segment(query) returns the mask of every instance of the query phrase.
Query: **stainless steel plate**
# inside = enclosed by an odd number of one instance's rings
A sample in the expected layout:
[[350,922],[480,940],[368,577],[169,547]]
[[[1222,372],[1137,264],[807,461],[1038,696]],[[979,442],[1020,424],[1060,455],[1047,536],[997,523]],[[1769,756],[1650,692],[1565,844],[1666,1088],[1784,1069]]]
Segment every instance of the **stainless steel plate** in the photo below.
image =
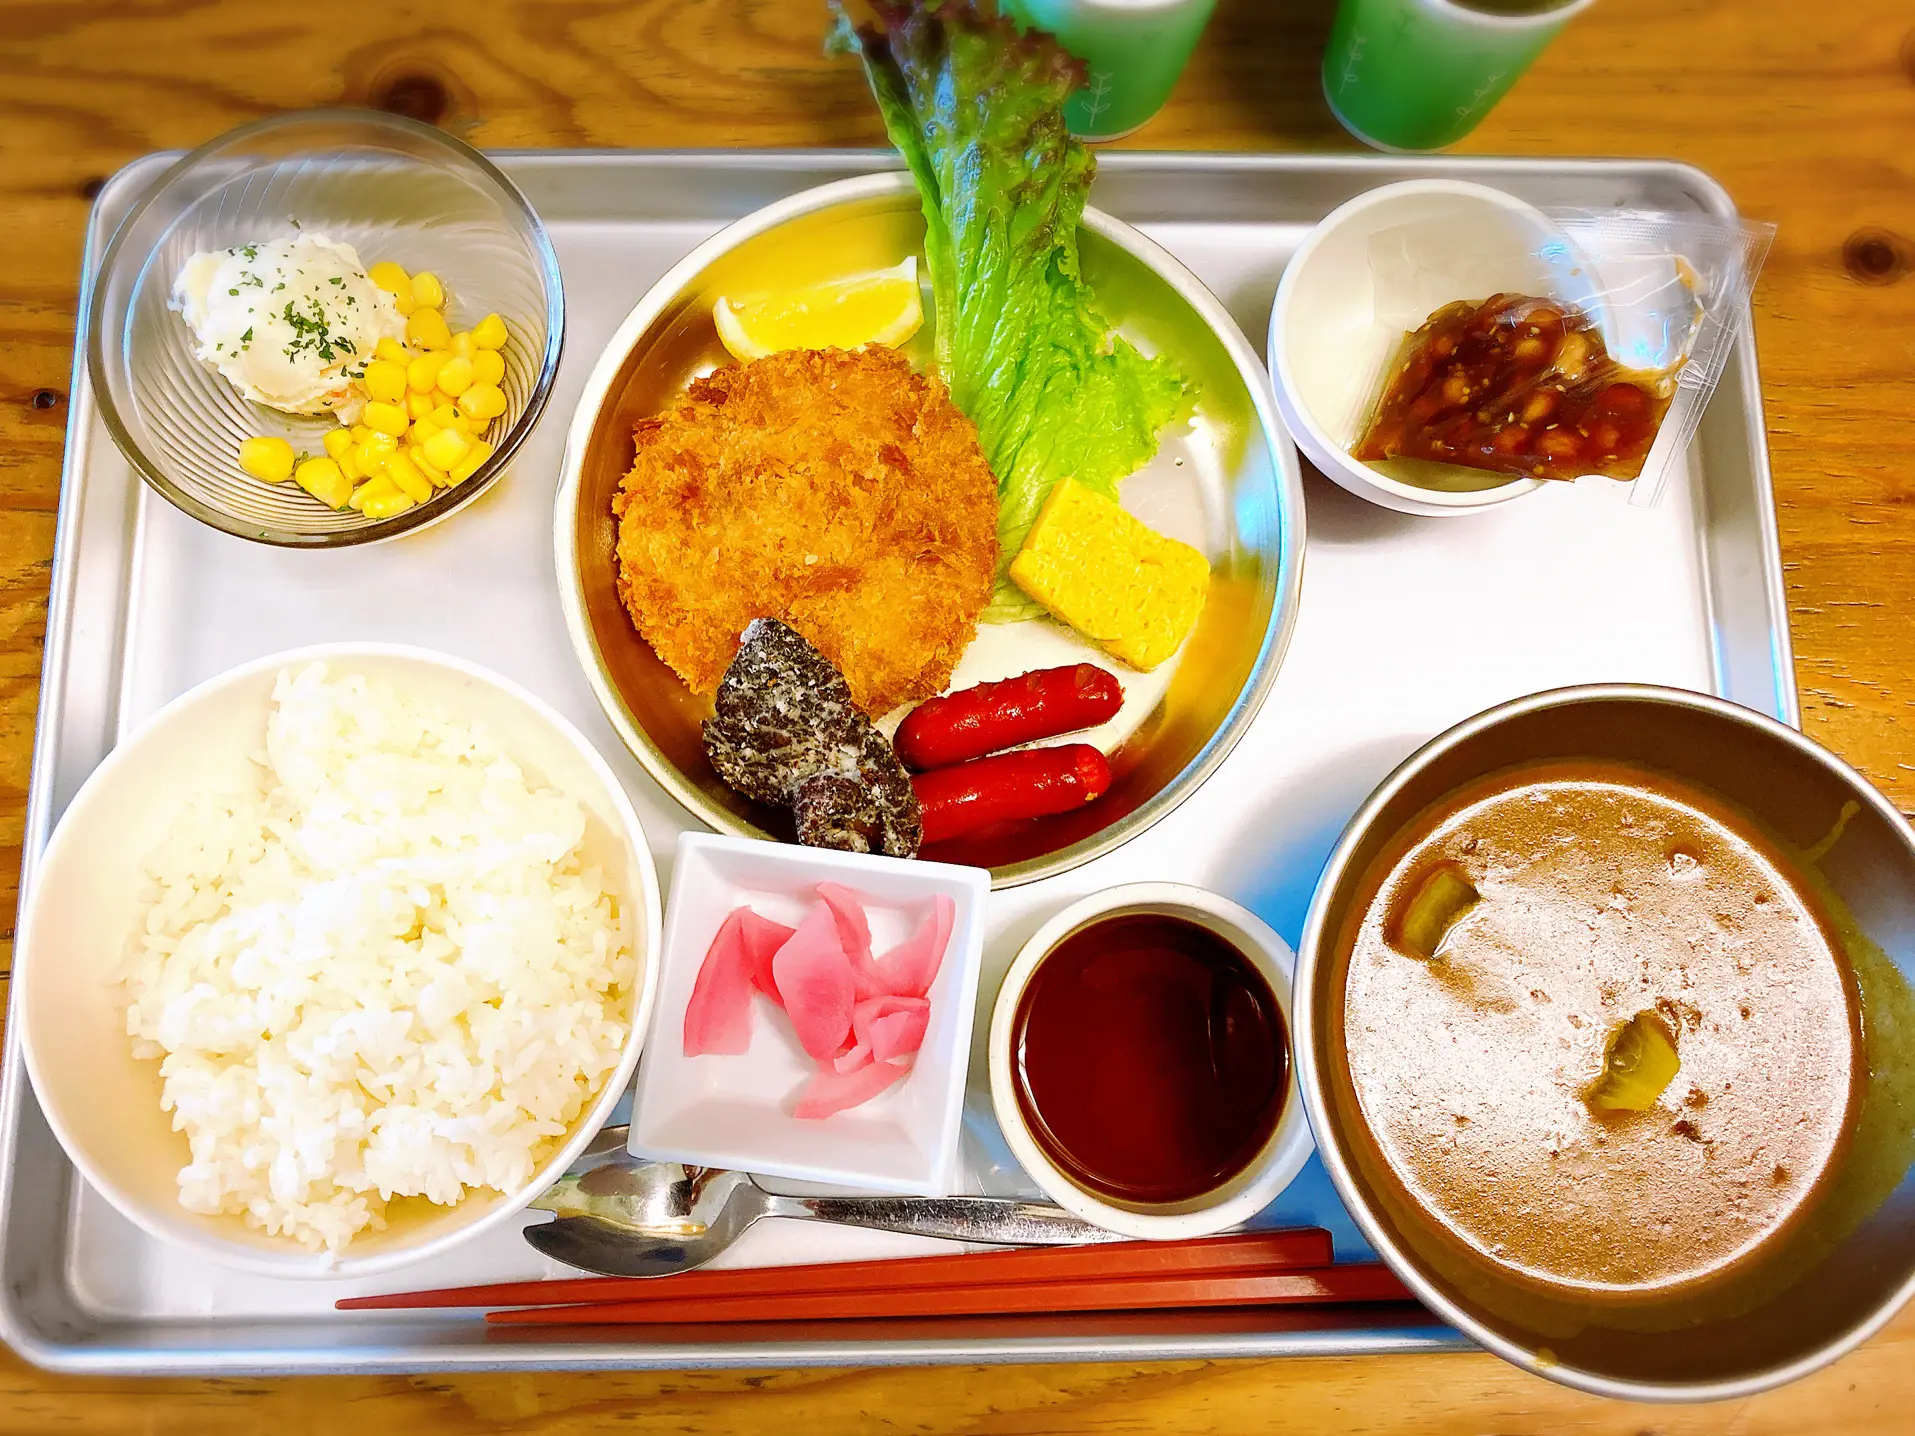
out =
[[[1743,342],[1685,468],[1658,509],[1630,509],[1622,493],[1568,486],[1463,525],[1393,516],[1306,475],[1310,541],[1298,626],[1270,697],[1217,777],[1135,841],[1063,875],[994,894],[983,996],[1041,920],[1084,893],[1127,881],[1170,878],[1204,885],[1248,904],[1294,944],[1318,873],[1349,815],[1398,760],[1456,720],[1520,693],[1583,681],[1646,680],[1713,692],[1793,722],[1796,714],[1753,344]],[[665,865],[685,814],[628,756],[594,700],[567,644],[552,564],[550,519],[564,436],[549,421],[534,434],[507,477],[447,524],[371,550],[281,553],[210,532],[143,490],[106,437],[82,374],[76,373],[26,840],[25,883],[52,822],[124,728],[195,682],[245,659],[298,643],[373,636],[429,645],[476,659],[531,687],[577,722],[625,782]],[[463,1314],[343,1317],[330,1309],[333,1292],[209,1270],[146,1240],[79,1184],[34,1106],[11,1050],[0,1095],[0,1335],[34,1362],[63,1369],[134,1374],[1028,1361],[1351,1353],[1457,1344],[1455,1332],[1376,1309],[955,1321],[594,1333],[575,1340],[502,1338]],[[1256,349],[1283,263],[1313,221],[1366,187],[1429,173],[1479,179],[1545,206],[1635,204],[1726,216],[1731,202],[1706,175],[1667,163],[1118,154],[1106,154],[1092,201],[1166,246],[1216,293]],[[564,270],[570,333],[550,412],[569,412],[617,321],[670,266],[725,224],[797,189],[895,166],[877,152],[529,153],[496,157],[546,221]],[[911,1241],[764,1224],[734,1250],[743,1264],[923,1251]],[[548,1266],[510,1231],[406,1274],[408,1287],[540,1276]],[[1329,1226],[1344,1260],[1369,1251],[1314,1162],[1265,1218]],[[111,228],[168,161],[157,156],[132,164],[102,192],[89,237],[89,273]],[[978,1121],[970,1155],[979,1190],[1016,1190],[1016,1175],[995,1167],[989,1122]]]
[[[1057,875],[1133,839],[1197,789],[1221,764],[1253,720],[1274,679],[1296,620],[1303,554],[1303,502],[1296,451],[1278,422],[1261,362],[1220,303],[1171,256],[1129,226],[1090,210],[1080,235],[1084,275],[1113,325],[1147,351],[1172,357],[1200,388],[1193,420],[1167,434],[1154,460],[1124,482],[1126,504],[1158,530],[1201,548],[1211,560],[1210,590],[1199,621],[1179,655],[1147,675],[1117,664],[1051,620],[980,628],[952,679],[953,688],[1083,659],[1117,671],[1127,695],[1111,754],[1114,782],[1098,803],[930,846],[924,858],[989,868],[1000,889]],[[619,598],[613,499],[633,459],[633,426],[677,402],[692,380],[730,362],[709,316],[718,297],[836,279],[894,265],[921,252],[924,227],[916,191],[905,176],[885,173],[806,190],[755,213],[694,251],[652,288],[622,324],[593,368],[568,436],[555,513],[555,556],[568,632],[596,696],[623,741],[662,787],[711,827],[745,836],[791,839],[789,816],[743,798],[720,779],[707,760],[700,727],[712,711],[710,696],[691,693],[637,633]],[[933,317],[906,349],[915,364],[928,364]]]

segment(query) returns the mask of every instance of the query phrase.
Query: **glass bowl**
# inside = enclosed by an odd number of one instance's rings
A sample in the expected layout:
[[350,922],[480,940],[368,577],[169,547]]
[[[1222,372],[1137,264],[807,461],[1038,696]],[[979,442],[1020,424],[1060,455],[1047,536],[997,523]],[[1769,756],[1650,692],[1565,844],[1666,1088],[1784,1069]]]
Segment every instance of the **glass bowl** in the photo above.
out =
[[[540,221],[516,187],[479,152],[436,129],[382,112],[306,111],[243,125],[187,155],[166,172],[121,224],[105,252],[89,302],[88,363],[95,396],[110,433],[143,480],[177,507],[215,528],[248,540],[289,547],[334,547],[374,542],[428,526],[477,496],[498,479],[537,420],[556,376],[563,335],[563,302],[557,257]],[[194,253],[291,235],[302,230],[354,245],[366,265],[387,259],[441,276],[448,294],[448,321],[459,330],[496,311],[506,323],[504,412],[490,427],[494,452],[472,476],[396,516],[372,520],[351,509],[331,510],[292,483],[263,483],[238,467],[238,445],[255,434],[285,437],[300,454],[317,454],[334,418],[293,416],[248,401],[193,352],[190,330],[168,302],[181,265]]]

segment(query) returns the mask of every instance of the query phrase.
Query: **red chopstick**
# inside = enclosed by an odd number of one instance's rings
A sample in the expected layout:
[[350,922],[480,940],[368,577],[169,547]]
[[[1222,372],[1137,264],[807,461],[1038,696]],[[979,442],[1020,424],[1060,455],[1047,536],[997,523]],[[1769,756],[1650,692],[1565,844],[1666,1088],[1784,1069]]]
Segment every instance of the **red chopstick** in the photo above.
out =
[[726,1296],[515,1309],[487,1313],[486,1322],[504,1325],[637,1325],[1102,1312],[1217,1306],[1397,1302],[1415,1299],[1387,1267],[1377,1264],[1352,1264],[1254,1275],[1234,1274],[1086,1279],[1045,1283],[987,1283],[948,1287]]
[[1110,1243],[1080,1247],[1030,1248],[886,1260],[696,1272],[657,1278],[596,1277],[518,1282],[345,1298],[335,1302],[340,1310],[380,1310],[455,1307],[543,1306],[565,1304],[857,1291],[981,1283],[1038,1283],[1082,1278],[1217,1274],[1325,1267],[1332,1261],[1329,1233],[1315,1227],[1175,1241]]

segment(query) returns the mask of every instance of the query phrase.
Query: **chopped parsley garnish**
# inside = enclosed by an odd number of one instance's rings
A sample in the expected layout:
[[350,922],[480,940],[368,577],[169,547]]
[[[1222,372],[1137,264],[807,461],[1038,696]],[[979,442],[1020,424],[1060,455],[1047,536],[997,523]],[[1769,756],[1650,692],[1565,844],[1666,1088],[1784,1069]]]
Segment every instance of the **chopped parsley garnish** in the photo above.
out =
[[328,281],[334,286],[343,286],[346,282],[344,277],[334,276]]
[[257,247],[250,244],[243,247],[240,252],[249,261],[257,259]]
[[337,350],[342,349],[349,353],[355,352],[351,342],[342,337],[336,338],[332,335],[325,312],[317,299],[309,296],[306,301],[310,312],[301,312],[296,301],[288,301],[279,315],[293,333],[293,339],[284,351],[286,358],[294,358],[304,351],[314,353],[326,363],[333,363],[338,357]]
[[237,296],[239,292],[238,287],[230,288],[228,292],[230,296]]
[[249,349],[253,336],[253,329],[249,326],[247,330],[241,335],[241,346],[242,350]]

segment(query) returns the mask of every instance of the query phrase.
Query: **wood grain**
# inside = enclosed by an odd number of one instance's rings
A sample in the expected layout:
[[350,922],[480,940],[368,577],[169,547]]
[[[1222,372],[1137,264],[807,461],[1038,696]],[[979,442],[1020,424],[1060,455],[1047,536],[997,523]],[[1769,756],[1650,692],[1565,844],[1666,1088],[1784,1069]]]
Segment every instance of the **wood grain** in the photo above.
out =
[[[483,146],[873,145],[883,138],[856,70],[821,55],[822,0],[505,0],[298,7],[213,0],[0,0],[0,541],[0,883],[17,875],[60,469],[82,235],[91,191],[116,168],[148,150],[193,145],[246,118],[317,104],[380,104],[436,121]],[[1915,258],[1915,14],[1904,0],[1605,0],[1579,19],[1462,149],[1477,153],[1667,155],[1694,162],[1724,181],[1745,212],[1781,226],[1756,301],[1797,672],[1808,731],[1856,764],[1908,810],[1915,801]],[[1290,1432],[1719,1433],[1905,1432],[1915,1400],[1915,1311],[1852,1356],[1794,1387],[1733,1406],[1652,1410],[1578,1397],[1476,1355],[1265,1362],[646,1376],[491,1376],[239,1382],[72,1380],[0,1362],[0,1430],[44,1432],[506,1432],[651,1431]],[[1226,0],[1170,106],[1130,144],[1148,148],[1351,149],[1320,100],[1316,71],[1331,0]]]

